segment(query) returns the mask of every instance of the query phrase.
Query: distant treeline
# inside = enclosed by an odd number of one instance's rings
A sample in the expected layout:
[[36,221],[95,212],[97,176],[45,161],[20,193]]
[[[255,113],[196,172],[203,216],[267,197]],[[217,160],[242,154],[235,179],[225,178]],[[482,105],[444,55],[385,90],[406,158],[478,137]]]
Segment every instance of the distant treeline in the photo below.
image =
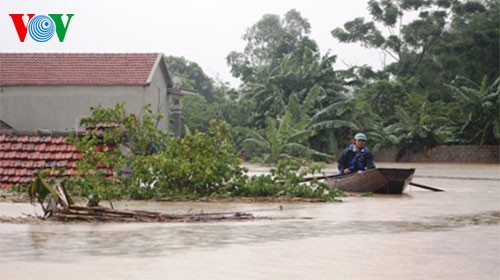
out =
[[298,10],[290,10],[283,16],[268,14],[247,29],[243,37],[247,43],[243,51],[232,51],[226,58],[232,74],[242,82],[239,88],[231,88],[227,82],[211,80],[197,64],[178,57],[169,57],[169,71],[182,78],[183,87],[196,91],[200,95],[184,98],[184,123],[187,131],[207,131],[209,119],[221,119],[230,124],[234,143],[245,157],[257,157],[272,161],[279,157],[294,156],[320,158],[335,154],[348,143],[356,132],[362,131],[368,135],[370,147],[376,151],[383,147],[396,147],[402,151],[422,147],[432,147],[445,144],[498,145],[500,137],[499,69],[500,1],[465,1],[447,0],[411,1],[371,0],[367,6],[372,18],[356,18],[339,27],[332,26],[331,35],[341,43],[355,43],[377,50],[391,61],[380,71],[365,65],[355,65],[346,70],[335,70],[333,64],[339,58],[334,54],[322,55],[316,42],[310,38],[311,26]]

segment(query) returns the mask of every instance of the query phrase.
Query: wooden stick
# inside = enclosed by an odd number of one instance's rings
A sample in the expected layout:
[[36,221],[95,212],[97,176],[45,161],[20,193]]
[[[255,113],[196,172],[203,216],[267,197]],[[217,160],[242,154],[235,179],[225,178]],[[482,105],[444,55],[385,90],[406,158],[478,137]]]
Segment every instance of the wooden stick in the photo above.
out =
[[428,186],[420,184],[418,184],[413,182],[409,182],[410,186],[411,185],[425,189],[431,190],[437,192],[444,192],[444,190]]

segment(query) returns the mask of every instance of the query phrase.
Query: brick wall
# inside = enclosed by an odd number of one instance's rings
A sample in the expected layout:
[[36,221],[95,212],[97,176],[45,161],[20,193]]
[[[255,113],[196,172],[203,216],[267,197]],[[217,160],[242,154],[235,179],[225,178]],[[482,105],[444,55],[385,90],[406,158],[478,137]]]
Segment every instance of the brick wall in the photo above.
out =
[[[438,146],[428,150],[412,151],[407,151],[399,161],[400,162],[418,162],[441,163],[500,163],[500,146],[479,146],[457,145],[455,146]],[[381,162],[395,162],[398,149],[396,148],[384,148],[374,154],[375,160]]]

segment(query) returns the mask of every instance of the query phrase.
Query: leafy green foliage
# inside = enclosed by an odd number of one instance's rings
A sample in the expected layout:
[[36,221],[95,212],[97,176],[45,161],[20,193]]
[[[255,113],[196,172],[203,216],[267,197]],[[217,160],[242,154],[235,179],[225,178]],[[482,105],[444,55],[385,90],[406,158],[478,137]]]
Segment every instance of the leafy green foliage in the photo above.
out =
[[439,144],[449,141],[453,132],[453,128],[446,125],[447,119],[439,119],[429,113],[428,104],[424,102],[419,108],[415,115],[411,115],[400,106],[396,106],[396,116],[399,120],[398,122],[383,129],[385,135],[393,145],[399,147],[399,152],[398,159],[407,152],[412,151],[416,151],[419,149],[431,149]]
[[[344,24],[344,29],[340,28],[335,28],[332,32],[332,36],[345,43],[358,42],[369,48],[371,47],[379,49],[387,57],[396,62],[388,67],[393,74],[399,77],[409,78],[414,75],[422,60],[429,50],[438,42],[444,31],[447,16],[449,15],[449,11],[440,4],[440,1],[404,1],[382,0],[370,0],[368,9],[374,20],[366,23],[364,18],[357,18]],[[406,24],[403,18],[414,11],[419,11],[418,17]],[[380,27],[386,28],[388,32],[384,32]]]
[[137,155],[145,155],[152,154],[165,148],[164,142],[169,136],[168,132],[158,129],[158,123],[162,120],[163,116],[161,113],[152,111],[150,103],[144,106],[142,116],[139,117],[134,114],[127,113],[125,110],[125,104],[121,102],[112,107],[106,109],[99,105],[91,109],[92,116],[81,120],[81,125],[86,126],[86,135],[90,137],[98,138],[101,143],[112,146],[119,145],[130,153]]
[[500,75],[500,52],[496,51],[500,48],[500,27],[500,2],[495,0],[487,0],[485,1],[465,1],[457,5],[453,6],[453,16],[450,27],[444,35],[441,41],[443,44],[436,48],[436,56],[443,67],[444,80],[449,83],[458,76],[477,82],[481,81],[485,77],[490,81],[495,81]]
[[279,159],[289,157],[300,157],[310,159],[312,155],[328,159],[332,157],[330,155],[316,151],[309,146],[307,141],[322,127],[327,127],[333,125],[328,121],[315,121],[320,118],[310,117],[309,113],[313,107],[314,102],[318,100],[321,94],[321,87],[315,86],[306,95],[302,104],[299,103],[299,99],[295,93],[290,96],[287,108],[283,116],[277,121],[269,116],[267,119],[267,126],[264,136],[248,128],[247,132],[250,137],[242,142],[244,149],[246,144],[250,144],[246,149],[257,147],[265,154],[264,158],[264,162],[269,163],[276,163]]
[[[371,148],[375,151],[385,145],[396,145],[403,151],[419,149],[450,143],[498,144],[500,134],[498,105],[499,47],[499,1],[412,0],[371,0],[368,7],[373,19],[356,18],[331,32],[339,41],[360,43],[367,47],[379,49],[390,61],[380,72],[365,66],[357,66],[341,71],[334,71],[335,55],[321,55],[315,42],[309,38],[311,26],[297,11],[291,10],[282,17],[268,14],[251,27],[243,37],[247,44],[241,52],[232,52],[226,57],[233,75],[241,79],[242,84],[239,90],[228,88],[227,84],[214,84],[197,65],[182,58],[170,58],[169,70],[181,77],[183,85],[203,95],[186,98],[184,105],[184,121],[188,131],[184,138],[167,139],[167,133],[154,129],[160,116],[146,107],[144,116],[138,117],[125,114],[122,105],[108,111],[96,108],[93,119],[85,121],[97,128],[102,123],[116,124],[104,133],[98,129],[78,140],[84,156],[75,190],[98,197],[114,197],[129,195],[134,197],[173,196],[195,197],[213,195],[261,194],[266,195],[317,195],[295,182],[296,170],[290,167],[277,167],[286,172],[247,178],[242,170],[238,168],[239,156],[232,143],[243,146],[247,156],[264,155],[266,162],[279,163],[283,160],[298,157],[307,159],[332,154],[359,130],[369,134]],[[223,121],[208,125],[209,119],[219,119]]]
[[290,54],[297,57],[302,57],[307,48],[317,52],[317,44],[306,36],[310,33],[310,24],[295,10],[289,10],[282,19],[279,16],[270,14],[265,15],[258,22],[248,29],[246,33],[243,37],[247,44],[243,52],[231,52],[227,57],[227,61],[230,66],[233,76],[239,78],[245,83],[250,83],[262,81],[268,74],[270,69],[275,68],[280,62],[283,57]]
[[496,79],[492,84],[488,86],[488,81],[486,76],[479,85],[469,81],[470,86],[458,86],[448,85],[454,94],[453,96],[458,103],[467,104],[466,108],[460,108],[460,113],[457,112],[458,123],[462,124],[460,128],[460,132],[464,137],[468,143],[476,143],[481,145],[486,144],[495,144],[500,138],[500,78]]
[[80,196],[88,197],[89,201],[89,206],[96,206],[101,199],[108,200],[118,198],[122,195],[124,185],[121,183],[118,171],[125,166],[126,160],[125,156],[117,149],[115,145],[103,144],[101,140],[90,134],[80,137],[75,137],[72,142],[82,154],[82,158],[77,162],[76,166],[79,172],[70,178],[65,179],[65,184],[70,192],[73,192]]
[[166,150],[153,156],[149,159],[142,158],[134,162],[133,169],[142,171],[135,174],[145,186],[157,189],[157,193],[162,193],[166,195],[179,195],[199,197],[223,193],[230,185],[239,183],[240,178],[243,174],[243,169],[239,166],[240,160],[232,144],[228,128],[224,121],[211,121],[211,125],[208,133],[197,132],[187,135],[183,138],[174,138],[170,139]]
[[[347,104],[352,120],[366,120],[371,123],[360,126],[369,129],[370,139],[376,140],[376,148],[389,144],[397,145],[401,150],[428,148],[440,144],[465,142],[478,144],[482,143],[499,144],[493,128],[498,119],[498,114],[487,105],[484,114],[478,114],[485,100],[470,97],[479,96],[486,92],[486,88],[480,95],[467,93],[462,87],[470,88],[470,81],[478,81],[485,77],[489,80],[496,80],[499,75],[499,30],[500,18],[498,14],[500,7],[499,1],[407,0],[400,1],[390,0],[370,0],[368,8],[373,20],[369,22],[363,18],[357,18],[344,24],[344,28],[335,28],[332,32],[332,36],[345,43],[357,42],[367,47],[379,49],[392,62],[377,73],[364,68],[354,67],[343,73],[344,77],[351,79],[349,84],[355,88],[354,99]],[[473,111],[463,117],[464,103],[468,104],[465,111]],[[354,111],[364,111],[358,116],[354,117]],[[469,110],[469,102],[476,109]],[[455,89],[445,84],[454,84]],[[455,79],[460,76],[465,79]]]
[[252,115],[255,111],[255,103],[250,100],[241,100],[237,101],[229,98],[221,98],[217,103],[209,103],[200,96],[196,95],[194,96],[186,96],[183,100],[183,119],[186,131],[193,131],[208,132],[209,126],[209,121],[214,119],[223,120],[233,127],[237,127],[248,126]]
[[209,133],[196,132],[183,138],[172,138],[168,143],[168,147],[164,152],[148,157],[138,157],[133,167],[141,186],[134,195],[164,196],[186,198],[196,198],[210,196],[283,196],[331,199],[341,194],[335,191],[330,192],[325,184],[314,181],[309,185],[302,184],[305,174],[314,174],[321,170],[320,166],[315,165],[302,170],[298,160],[279,161],[276,169],[272,170],[270,175],[248,177],[240,166],[241,161],[237,155],[236,150],[232,145],[228,127],[224,121],[211,121]]
[[294,130],[288,126],[288,118],[284,118],[277,127],[275,119],[269,118],[268,121],[268,125],[265,136],[262,136],[252,130],[248,130],[249,135],[250,134],[254,136],[243,140],[243,144],[253,144],[261,149],[265,153],[264,160],[265,163],[276,163],[281,158],[295,156],[310,157],[310,150],[306,145],[299,143],[304,141],[311,133],[305,130],[300,131]]
[[214,104],[208,103],[202,96],[197,95],[193,96],[187,96],[183,98],[183,121],[187,128],[191,131],[195,131],[208,132],[208,120],[217,119],[216,114],[216,108]]
[[[89,204],[96,205],[103,199],[109,200],[126,196],[134,198],[171,197],[194,198],[212,196],[221,196],[242,195],[243,193],[237,190],[245,189],[254,194],[269,195],[265,190],[271,183],[281,187],[273,189],[273,195],[286,195],[310,197],[319,197],[318,193],[307,187],[295,188],[303,176],[292,175],[296,168],[285,172],[285,167],[279,167],[271,180],[263,179],[264,186],[256,186],[255,180],[245,175],[245,170],[239,166],[241,161],[233,145],[228,125],[223,121],[211,121],[207,134],[197,131],[182,138],[174,137],[163,140],[165,135],[151,124],[155,114],[145,109],[147,113],[141,120],[123,111],[123,104],[118,104],[113,108],[92,108],[93,115],[84,122],[90,124],[89,129],[82,135],[73,138],[72,141],[82,153],[82,158],[77,165],[79,173],[65,180],[64,184],[74,193],[89,198]],[[102,129],[103,123],[112,123],[106,129]],[[147,147],[158,147],[152,152]],[[158,140],[166,141],[162,143],[153,142]],[[129,133],[138,133],[132,137]],[[126,144],[128,148],[123,148]]]
[[306,174],[315,174],[320,172],[322,167],[315,164],[309,166],[303,167],[303,162],[296,159],[285,159],[279,161],[275,168],[271,169],[271,174],[260,175],[251,177],[248,179],[247,183],[229,190],[233,196],[264,197],[278,197],[278,196],[311,198],[323,199],[329,201],[344,195],[340,190],[330,190],[326,184],[317,180],[313,180],[306,184],[304,178]]
[[166,59],[169,71],[172,75],[180,78],[182,88],[194,91],[200,94],[209,102],[214,102],[214,91],[215,91],[213,82],[204,72],[200,66],[196,63],[188,60],[183,57],[167,56]]
[[161,114],[152,112],[149,105],[145,106],[143,115],[140,119],[133,114],[125,112],[124,103],[118,103],[114,107],[106,108],[98,106],[91,109],[92,116],[81,121],[87,128],[83,135],[76,135],[70,140],[82,154],[82,158],[78,161],[77,166],[79,173],[66,180],[65,185],[72,191],[81,196],[89,198],[89,205],[97,205],[101,199],[108,200],[121,197],[126,193],[128,181],[131,177],[125,177],[121,174],[135,160],[135,156],[147,156],[165,149],[168,133],[156,127],[161,118]]
[[[495,132],[497,116],[488,110],[486,119],[476,114],[462,114],[464,98],[459,98],[454,89],[448,86],[474,88],[469,81],[479,83],[485,76],[489,82],[499,77],[499,1],[412,0],[370,0],[368,7],[371,19],[355,18],[330,33],[342,43],[358,43],[381,51],[385,67],[378,72],[365,65],[357,65],[342,71],[334,70],[333,65],[338,58],[328,53],[321,57],[317,44],[308,37],[312,27],[297,11],[291,10],[282,17],[275,15],[266,15],[248,29],[244,37],[246,45],[243,50],[230,53],[227,58],[233,75],[243,81],[238,91],[215,86],[217,102],[209,105],[199,103],[185,111],[186,125],[207,133],[207,119],[223,119],[231,125],[234,143],[249,157],[259,155],[276,162],[276,158],[299,155],[310,158],[305,148],[325,154],[335,154],[340,147],[347,145],[358,130],[369,134],[371,148],[374,152],[386,145],[395,145],[402,149],[416,150],[441,144],[466,143],[499,144]],[[307,137],[292,140],[301,146],[285,150],[286,138],[301,131],[307,131]],[[280,129],[286,137],[271,139]],[[483,127],[477,131],[471,127]]]

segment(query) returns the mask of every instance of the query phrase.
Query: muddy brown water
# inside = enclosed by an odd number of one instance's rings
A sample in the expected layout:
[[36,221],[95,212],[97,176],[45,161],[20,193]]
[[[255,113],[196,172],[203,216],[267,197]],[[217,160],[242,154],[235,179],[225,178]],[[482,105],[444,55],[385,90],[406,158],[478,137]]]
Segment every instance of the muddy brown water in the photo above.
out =
[[[114,207],[181,213],[240,211],[250,212],[257,216],[266,216],[286,219],[199,223],[168,223],[55,224],[51,223],[29,224],[0,223],[0,279],[419,279],[500,279],[500,165],[458,164],[402,164],[386,163],[378,166],[413,167],[417,169],[413,182],[445,189],[445,192],[434,192],[410,186],[403,195],[344,198],[342,203],[187,203],[117,202]],[[0,215],[13,217],[42,211],[28,204],[0,202]],[[250,166],[253,173],[266,172],[258,167]]]

